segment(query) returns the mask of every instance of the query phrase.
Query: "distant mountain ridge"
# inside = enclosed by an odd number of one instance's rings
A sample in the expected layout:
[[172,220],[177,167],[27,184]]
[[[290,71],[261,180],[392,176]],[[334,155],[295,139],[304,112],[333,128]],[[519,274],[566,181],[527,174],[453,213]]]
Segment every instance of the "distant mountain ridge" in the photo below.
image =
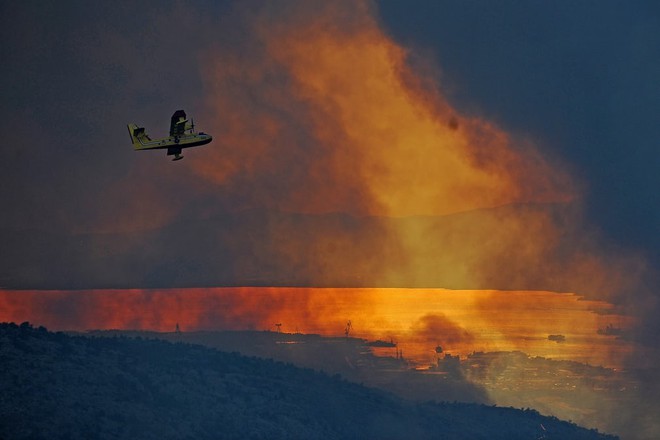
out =
[[221,352],[199,346],[125,337],[73,337],[24,324],[19,325],[0,323],[0,359],[3,369],[0,375],[0,438],[7,439],[130,439],[216,439],[220,438],[387,439],[403,438],[486,439],[537,439],[540,435],[560,439],[615,439],[551,417],[540,416],[536,411],[468,404],[442,403],[412,404],[388,394],[320,373],[276,362]]
[[[563,231],[554,248],[530,248],[547,224],[560,224],[575,215],[573,205],[555,204],[517,204],[440,216],[382,217],[357,217],[341,213],[303,214],[263,210],[218,213],[203,218],[191,213],[161,228],[134,232],[71,234],[58,231],[0,230],[0,239],[3,243],[3,261],[0,267],[0,287],[24,289],[75,289],[249,286],[362,287],[434,287],[458,289],[488,289],[573,291],[564,276],[570,265],[571,252],[585,252],[580,231]],[[547,267],[547,261],[566,262],[566,267]]]

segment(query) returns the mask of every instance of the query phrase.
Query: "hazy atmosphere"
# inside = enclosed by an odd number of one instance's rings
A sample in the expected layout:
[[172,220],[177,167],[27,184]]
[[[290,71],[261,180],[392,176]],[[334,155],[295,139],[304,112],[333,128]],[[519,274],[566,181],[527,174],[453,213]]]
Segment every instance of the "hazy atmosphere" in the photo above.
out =
[[[630,380],[649,391],[660,388],[651,371],[658,372],[660,327],[660,148],[660,7],[652,2],[431,1],[49,2],[0,2],[2,70],[0,194],[0,321],[27,321],[56,330],[122,329],[167,332],[179,325],[190,330],[267,330],[349,337],[348,319],[355,337],[396,341],[418,363],[433,361],[440,352],[424,352],[426,346],[447,345],[463,357],[476,351],[512,351],[626,370]],[[155,138],[166,137],[171,115],[180,108],[194,119],[196,128],[214,136],[211,144],[186,150],[184,160],[173,162],[163,151],[134,151],[125,124],[136,123]],[[622,424],[609,426],[622,438],[653,438],[660,429],[640,408],[658,408],[657,398],[635,395],[621,412]]]

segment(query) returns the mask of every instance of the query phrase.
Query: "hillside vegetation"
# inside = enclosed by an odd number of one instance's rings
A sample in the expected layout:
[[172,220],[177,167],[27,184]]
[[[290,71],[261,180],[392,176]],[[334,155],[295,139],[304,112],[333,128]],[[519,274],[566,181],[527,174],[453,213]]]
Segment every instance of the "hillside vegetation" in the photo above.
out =
[[438,403],[414,404],[391,395],[315,371],[273,361],[222,352],[201,346],[127,337],[75,337],[33,328],[28,323],[0,325],[0,439],[272,439],[276,438],[337,439],[439,438],[446,439],[599,439],[614,438],[553,418],[540,416],[536,411],[458,403]]

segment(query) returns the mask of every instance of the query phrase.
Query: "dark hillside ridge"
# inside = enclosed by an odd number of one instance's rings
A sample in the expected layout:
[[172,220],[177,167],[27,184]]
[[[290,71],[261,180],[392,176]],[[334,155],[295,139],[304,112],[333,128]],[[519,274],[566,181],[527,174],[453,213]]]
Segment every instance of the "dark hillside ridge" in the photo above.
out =
[[549,439],[616,439],[551,417],[545,417],[532,410],[526,411],[473,404],[441,403],[413,404],[389,394],[310,370],[273,361],[247,357],[195,345],[126,337],[74,337],[30,325],[0,324],[0,439],[269,439],[278,438],[327,439],[394,439],[398,438],[489,439],[536,439],[544,434]]

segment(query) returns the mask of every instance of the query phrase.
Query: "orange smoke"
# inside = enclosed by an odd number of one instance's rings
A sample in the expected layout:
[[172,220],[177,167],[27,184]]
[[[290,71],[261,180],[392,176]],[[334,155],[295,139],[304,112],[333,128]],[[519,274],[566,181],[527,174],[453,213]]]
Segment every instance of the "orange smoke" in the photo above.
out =
[[211,159],[195,164],[195,170],[214,183],[232,186],[243,180],[250,188],[242,188],[244,204],[263,203],[289,212],[346,212],[361,215],[407,216],[412,215],[439,215],[518,202],[566,201],[574,194],[564,173],[547,165],[530,145],[518,150],[509,136],[489,122],[458,114],[436,88],[431,88],[406,63],[406,50],[381,31],[368,2],[324,3],[311,6],[302,1],[285,16],[269,10],[251,18],[256,41],[249,43],[250,54],[222,51],[214,53],[205,78],[210,90],[209,108],[216,116],[212,125],[222,146],[213,150]]
[[[238,288],[143,290],[139,289],[119,290],[47,291],[12,291],[0,290],[0,321],[28,321],[55,329],[72,330],[105,329],[124,329],[172,331],[178,322],[185,330],[231,330],[246,329],[269,330],[278,322],[285,322],[283,330],[292,331],[296,328],[309,332],[321,332],[325,334],[340,334],[349,315],[342,316],[343,311],[350,308],[351,299],[350,292],[332,289],[278,288]],[[361,296],[362,307],[367,308],[376,298],[367,294]]]

